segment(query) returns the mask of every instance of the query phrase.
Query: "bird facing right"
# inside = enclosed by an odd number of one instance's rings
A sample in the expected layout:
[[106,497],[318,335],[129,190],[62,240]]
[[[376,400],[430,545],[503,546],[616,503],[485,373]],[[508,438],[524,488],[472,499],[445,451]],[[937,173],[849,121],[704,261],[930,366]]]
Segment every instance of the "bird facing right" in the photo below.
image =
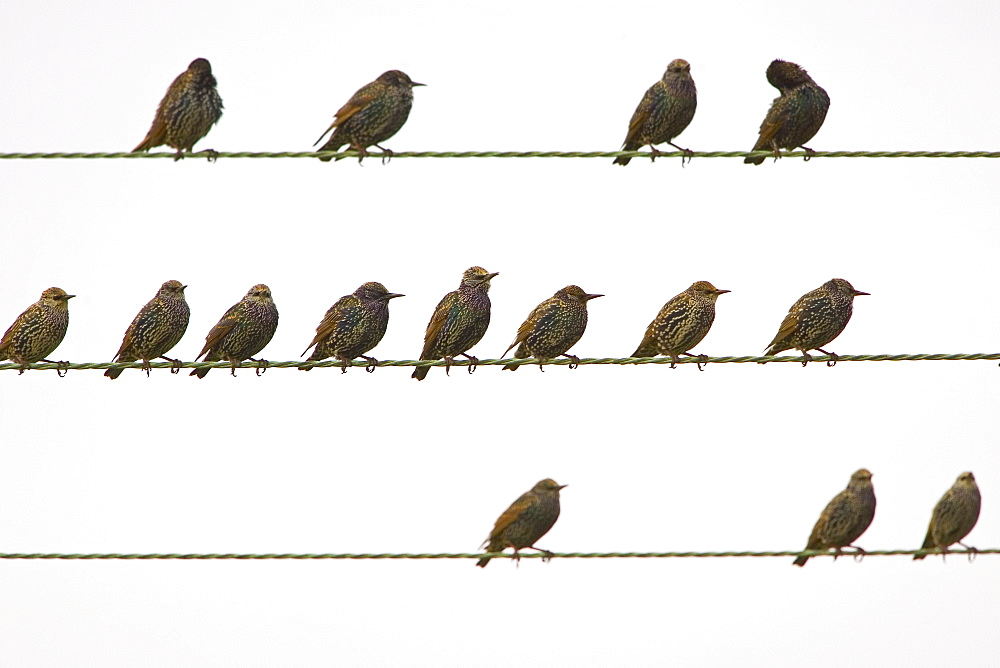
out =
[[854,298],[871,294],[854,289],[852,285],[844,279],[834,278],[804,295],[795,302],[782,322],[777,333],[768,346],[766,354],[772,356],[789,349],[798,349],[808,361],[809,356],[808,351],[815,349],[836,359],[836,354],[825,351],[823,347],[835,339],[844,329],[852,316]]
[[672,298],[664,305],[648,327],[642,341],[631,357],[653,357],[659,354],[668,355],[672,358],[671,368],[674,368],[681,355],[694,356],[688,351],[700,343],[708,333],[714,321],[717,297],[731,291],[717,289],[709,281],[697,281],[686,290]]
[[[333,122],[314,144],[318,144],[329,131],[334,130],[331,136],[319,151],[337,151],[345,144],[357,151],[359,162],[367,155],[367,147],[374,145],[391,157],[392,151],[378,145],[395,135],[407,120],[413,101],[413,87],[426,85],[413,82],[407,74],[398,70],[389,70],[357,91],[344,106],[337,111]],[[328,162],[332,157],[322,157],[321,161]]]
[[[149,361],[165,356],[181,339],[186,331],[189,322],[190,310],[183,291],[188,287],[175,280],[170,280],[163,283],[154,298],[142,307],[129,326],[123,338],[122,344],[113,360],[120,363],[132,362],[141,359],[148,378],[150,368]],[[104,375],[112,380],[118,378],[125,369],[123,368],[108,368]]]
[[[660,152],[654,144],[667,143],[680,151],[690,154],[690,150],[677,147],[672,140],[684,131],[694,117],[697,104],[697,93],[694,81],[690,74],[690,64],[682,59],[674,59],[668,66],[661,79],[647,90],[631,118],[627,135],[622,147],[622,151],[635,151],[645,145],[650,145],[653,161]],[[627,165],[632,158],[621,156],[614,159],[614,164]]]
[[[804,146],[819,130],[823,123],[830,105],[830,99],[825,90],[817,85],[804,69],[794,63],[775,59],[767,69],[766,76],[769,83],[780,91],[780,96],[774,100],[759,130],[759,136],[752,151],[771,150],[775,158],[780,157],[780,148],[792,150],[801,146],[810,156],[814,151]],[[754,156],[744,158],[744,163],[759,165],[764,162],[765,156]]]
[[[426,329],[424,346],[420,356],[420,360],[435,360],[444,358],[446,362],[446,374],[450,374],[450,367],[455,356],[463,355],[472,362],[469,368],[470,373],[474,370],[477,359],[466,352],[479,342],[487,330],[490,322],[491,304],[488,294],[491,279],[497,276],[498,272],[489,273],[481,267],[475,266],[465,271],[458,289],[447,294],[438,304]],[[416,367],[411,377],[422,381],[426,376],[430,367]]]
[[[203,348],[194,360],[204,356],[204,362],[229,361],[231,364],[231,375],[235,376],[236,365],[244,360],[251,359],[269,343],[275,333],[278,322],[278,312],[269,287],[264,284],[257,284],[251,288],[242,300],[230,308],[208,334]],[[195,368],[190,375],[204,378],[212,367]]]
[[213,75],[209,61],[203,58],[198,58],[191,62],[187,70],[179,75],[171,84],[158,107],[152,124],[145,138],[132,152],[148,151],[157,146],[166,145],[178,150],[174,161],[184,158],[184,150],[191,152],[195,143],[207,135],[211,128],[221,117],[223,109],[222,101],[216,89],[217,82]]
[[[497,520],[493,529],[483,545],[491,553],[501,552],[508,547],[513,548],[515,562],[520,560],[519,550],[527,548],[538,550],[547,556],[542,559],[551,558],[551,553],[533,545],[549,531],[559,517],[560,511],[559,491],[567,485],[558,485],[553,479],[545,479],[540,481],[530,490],[517,499]],[[492,557],[484,557],[477,562],[477,567],[485,567]]]
[[[960,541],[971,532],[978,520],[981,506],[981,495],[975,479],[971,472],[963,472],[935,506],[927,533],[920,550],[940,550],[943,557],[950,545],[957,543],[971,551],[976,551]],[[914,560],[924,559],[927,555],[925,551],[914,555]]]
[[[405,295],[389,292],[382,283],[375,282],[365,282],[353,294],[344,296],[329,308],[321,322],[317,327],[315,336],[302,355],[315,345],[314,351],[307,361],[319,361],[334,356],[343,363],[342,372],[346,373],[351,360],[362,356],[369,364],[366,370],[373,371],[377,360],[364,354],[378,345],[386,333],[389,316],[389,300]],[[299,370],[309,371],[312,367],[305,366]]]
[[[520,327],[514,340],[505,352],[504,357],[515,346],[520,344],[515,353],[516,358],[534,357],[542,361],[549,360],[561,356],[567,356],[571,361],[571,369],[580,363],[578,357],[567,354],[568,350],[579,341],[585,331],[588,321],[587,303],[594,298],[602,297],[602,294],[589,294],[576,285],[569,285],[557,291],[553,296],[535,307]],[[516,370],[519,364],[506,364],[503,370]],[[544,370],[540,362],[539,369]]]
[[[835,547],[835,557],[841,555],[843,547],[852,547],[862,554],[864,550],[851,544],[864,533],[873,521],[876,505],[876,500],[871,481],[872,475],[867,469],[860,469],[852,475],[847,487],[830,501],[815,524],[805,550],[828,550]],[[799,566],[804,566],[809,556],[799,556],[792,564]]]
[[68,328],[68,300],[74,297],[58,287],[51,287],[43,291],[39,300],[19,315],[0,340],[0,360],[8,359],[22,366],[21,373],[30,364],[40,361],[50,361],[45,359],[57,348],[64,338]]

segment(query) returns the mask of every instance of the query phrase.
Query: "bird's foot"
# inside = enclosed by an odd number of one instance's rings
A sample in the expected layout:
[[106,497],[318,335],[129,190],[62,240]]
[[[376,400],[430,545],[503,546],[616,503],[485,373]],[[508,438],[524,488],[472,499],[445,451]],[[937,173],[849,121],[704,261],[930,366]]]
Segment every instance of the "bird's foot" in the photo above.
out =
[[174,162],[181,160],[185,157],[184,154],[183,149],[178,149],[178,150],[174,157]]
[[445,355],[444,360],[445,360],[446,376],[450,376],[450,369],[454,362],[454,358]]
[[361,356],[368,364],[365,368],[366,372],[373,373],[378,364],[378,360],[376,358],[362,355]]
[[216,162],[219,156],[219,152],[213,149],[205,149],[199,152],[206,155],[207,162],[211,163]]
[[802,355],[804,359],[801,363],[803,367],[806,367],[809,362],[812,361],[812,358],[807,351],[802,351]]
[[269,367],[269,361],[265,359],[256,360],[250,357],[251,361],[256,361],[257,365],[255,369],[255,373],[258,377],[263,375]]
[[341,361],[342,365],[341,372],[343,374],[347,373],[349,367],[351,363],[351,359],[347,358],[344,356],[337,355],[337,358]]
[[170,370],[170,374],[178,374],[182,367],[183,362],[178,359],[169,358],[165,356],[161,356],[160,358],[168,361],[172,363]]
[[383,165],[387,164],[392,158],[394,154],[392,150],[383,147],[377,144],[374,145],[383,152],[382,161]]
[[150,361],[146,359],[143,359],[143,363],[141,368],[146,372],[148,378],[150,377],[150,373],[151,369]]
[[570,370],[571,369],[577,369],[580,364],[580,359],[575,355],[564,354],[565,357],[569,358],[570,362],[568,366]]
[[[70,362],[66,361],[53,361],[45,359],[40,361],[58,365],[56,367],[57,376],[61,378],[65,376],[69,369]],[[22,365],[19,375],[25,371],[28,367],[28,365]]]
[[806,155],[804,157],[804,161],[808,161],[814,157],[817,153],[812,149],[804,146],[800,147],[803,149]]
[[651,151],[651,163],[654,162],[657,157],[661,156],[663,152],[659,150],[654,146],[650,145]]
[[468,373],[470,374],[474,373],[479,363],[479,359],[477,357],[470,355],[466,353],[460,353],[470,361],[468,368]]
[[543,563],[551,561],[555,554],[547,550],[538,549],[543,555],[541,559]]
[[828,352],[821,349],[817,349],[821,352],[829,356],[831,359],[826,362],[827,367],[834,367],[839,359],[839,356],[835,353]]
[[671,354],[671,362],[670,367],[671,369],[675,369],[678,367],[676,366],[679,361],[679,357],[677,355]]
[[368,157],[368,153],[365,147],[356,144],[352,144],[356,151],[357,151],[359,164],[360,165],[362,161],[365,157]]
[[669,144],[683,154],[682,157],[682,167],[684,166],[685,160],[689,163],[694,156],[694,151],[686,148],[682,148],[671,142],[668,142]]
[[856,546],[850,545],[846,547],[854,548],[856,550],[853,556],[854,561],[860,563],[863,559],[867,552],[863,548]]
[[965,548],[968,552],[967,556],[970,563],[974,562],[978,553],[978,549],[972,546],[968,546],[963,543],[959,540],[958,544]]

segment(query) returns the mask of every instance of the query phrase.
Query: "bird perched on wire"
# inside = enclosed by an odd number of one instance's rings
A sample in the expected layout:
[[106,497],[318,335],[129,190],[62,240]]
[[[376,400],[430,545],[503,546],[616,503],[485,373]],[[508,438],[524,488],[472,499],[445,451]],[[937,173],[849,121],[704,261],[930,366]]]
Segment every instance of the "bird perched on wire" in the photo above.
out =
[[[569,285],[557,291],[553,296],[535,307],[518,330],[515,339],[504,353],[504,357],[514,346],[519,346],[514,354],[516,358],[534,357],[541,362],[565,355],[571,360],[570,368],[575,368],[579,363],[579,357],[565,353],[580,340],[587,326],[588,316],[587,304],[590,299],[605,296],[601,294],[589,294],[576,285]],[[503,366],[503,370],[516,370],[519,365],[514,363]],[[539,363],[539,369],[544,371],[543,364]]]
[[[550,530],[560,515],[560,499],[559,492],[567,485],[558,485],[553,479],[545,479],[540,481],[530,490],[522,495],[498,518],[492,531],[481,547],[486,547],[487,551],[493,553],[501,552],[508,547],[514,548],[514,561],[519,561],[520,557],[519,550],[527,548],[537,550],[545,555],[542,560],[551,559],[552,553],[533,545]],[[484,557],[477,562],[477,567],[485,567],[492,557]]]
[[[975,479],[971,472],[963,472],[935,506],[926,536],[920,550],[939,550],[944,558],[950,545],[957,543],[974,553],[975,549],[961,542],[975,526],[979,518],[981,503],[981,495]],[[914,560],[924,559],[927,555],[925,551],[914,555]]]
[[[266,360],[253,360],[253,356],[260,352],[272,339],[278,324],[278,312],[269,287],[263,284],[257,284],[251,288],[242,300],[230,308],[208,334],[202,351],[196,356],[195,360],[203,356],[205,362],[227,361],[231,362],[231,375],[235,377],[235,369],[242,360],[250,359],[258,362],[258,376],[266,366]],[[193,369],[190,375],[204,378],[212,367],[204,367]]]
[[[792,150],[801,146],[807,153],[806,160],[814,151],[804,146],[819,130],[823,123],[830,105],[830,99],[825,90],[816,84],[806,71],[796,64],[781,60],[774,60],[769,66],[766,74],[768,82],[780,91],[780,96],[774,100],[760,128],[758,139],[752,151],[772,150],[775,159],[780,158],[780,148]],[[744,163],[759,165],[763,163],[765,156],[754,156],[744,158]]]
[[[126,331],[121,345],[113,361],[120,363],[127,363],[141,359],[148,377],[150,369],[150,361],[162,357],[172,362],[179,362],[164,356],[181,340],[189,324],[190,310],[183,291],[188,287],[175,280],[170,280],[162,284],[157,293],[137,314]],[[104,375],[115,380],[124,370],[124,368],[108,368]]]
[[[652,161],[661,153],[654,144],[667,143],[678,150],[690,155],[691,151],[677,146],[672,140],[684,131],[694,117],[697,103],[697,91],[690,73],[690,64],[682,59],[675,59],[668,66],[661,79],[648,89],[632,116],[622,150],[635,151],[647,144],[652,148]],[[632,158],[621,156],[614,159],[614,164],[627,165]]]
[[[718,296],[731,291],[716,288],[709,281],[697,281],[684,291],[669,300],[662,308],[648,327],[644,337],[631,357],[653,357],[659,354],[672,356],[671,368],[675,368],[680,356],[695,356],[688,351],[700,343],[708,333],[715,319],[715,307]],[[699,371],[704,362],[698,361]],[[706,360],[706,356],[697,356]]]
[[[396,134],[407,120],[413,101],[413,87],[426,85],[413,82],[407,74],[398,70],[391,70],[382,74],[374,81],[360,88],[342,108],[336,112],[333,123],[314,144],[318,144],[329,131],[334,130],[328,141],[321,147],[320,151],[337,151],[346,144],[357,151],[359,162],[367,155],[367,147],[374,145],[391,158],[393,152],[379,145]],[[322,161],[329,162],[332,157],[322,157]],[[344,156],[337,156],[337,161]]]
[[68,328],[68,300],[74,297],[58,287],[51,287],[43,291],[39,300],[21,313],[7,330],[0,341],[0,360],[9,360],[22,366],[19,376],[30,364],[41,361],[52,363],[57,363],[46,359],[60,344],[64,338]]
[[212,127],[221,117],[223,109],[222,100],[216,88],[217,82],[212,73],[209,61],[203,58],[198,58],[191,62],[187,70],[179,75],[171,84],[158,107],[152,124],[145,138],[132,152],[148,151],[156,146],[165,145],[177,149],[175,161],[184,157],[184,150],[191,152],[195,143],[207,135]]
[[[354,293],[342,297],[328,310],[316,330],[316,334],[302,355],[315,345],[314,353],[308,358],[310,362],[323,360],[332,356],[343,362],[342,373],[346,373],[350,362],[357,357],[363,357],[368,363],[367,371],[372,372],[377,364],[377,359],[363,355],[378,345],[386,333],[389,316],[389,300],[406,295],[388,292],[383,284],[376,282],[365,282]],[[312,366],[301,366],[300,370],[309,371]]]
[[818,350],[834,359],[826,364],[830,366],[836,363],[837,354],[824,351],[823,347],[840,335],[850,320],[853,312],[853,301],[856,296],[866,296],[871,293],[857,291],[847,280],[834,278],[804,295],[795,302],[782,322],[777,333],[768,346],[766,354],[772,356],[789,349],[798,349],[806,359],[803,366],[810,360],[809,350]]
[[[843,553],[841,548],[848,547],[856,549],[860,555],[865,550],[852,544],[856,540],[867,530],[873,520],[876,506],[876,500],[871,481],[872,475],[867,469],[860,469],[852,475],[847,487],[830,501],[815,524],[805,550],[828,550],[835,547],[835,558]],[[792,564],[802,567],[810,557],[801,555]]]
[[[471,361],[469,372],[473,372],[478,362],[477,358],[465,353],[481,340],[490,323],[491,304],[488,294],[491,279],[497,276],[498,272],[489,273],[481,267],[475,266],[465,271],[458,289],[447,294],[437,306],[426,329],[424,345],[420,360],[435,360],[444,358],[446,362],[446,374],[450,374],[450,367],[455,356],[462,355]],[[412,377],[422,381],[427,374],[430,367],[415,367]]]

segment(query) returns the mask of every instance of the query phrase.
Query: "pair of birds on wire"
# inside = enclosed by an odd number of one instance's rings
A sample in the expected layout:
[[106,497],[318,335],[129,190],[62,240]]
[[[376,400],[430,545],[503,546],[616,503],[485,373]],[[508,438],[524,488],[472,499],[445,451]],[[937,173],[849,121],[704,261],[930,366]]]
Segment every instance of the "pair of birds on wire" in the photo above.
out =
[[[389,292],[382,283],[366,282],[353,293],[340,298],[324,316],[304,353],[314,349],[308,363],[334,357],[343,363],[343,372],[358,356],[366,360],[371,371],[378,362],[365,354],[380,343],[388,328],[388,301],[405,295]],[[445,295],[435,309],[426,329],[420,360],[445,360],[448,373],[455,357],[463,356],[471,361],[470,374],[478,360],[467,352],[483,338],[491,321],[490,282],[499,274],[476,266],[465,270],[459,288]],[[505,355],[516,347],[515,359],[536,358],[541,370],[545,362],[565,355],[574,367],[580,360],[568,352],[584,334],[588,323],[588,302],[604,295],[587,293],[577,285],[568,285],[534,308],[519,328]],[[856,290],[844,279],[833,279],[795,301],[768,347],[769,355],[796,348],[809,360],[808,351],[816,349],[836,359],[836,355],[822,349],[842,332],[853,313],[853,297],[869,294]],[[716,299],[730,290],[718,289],[706,281],[698,281],[668,301],[651,322],[632,357],[672,356],[672,368],[681,356],[696,356],[690,352],[708,333],[714,321]],[[209,333],[198,357],[208,362],[229,361],[232,367],[258,354],[271,340],[278,325],[278,312],[268,285],[254,285],[243,299],[228,310]],[[148,373],[149,361],[165,357],[186,332],[190,316],[182,282],[172,280],[165,282],[129,325],[114,361],[125,364],[141,360]],[[74,296],[53,286],[15,320],[0,341],[0,360],[9,359],[23,366],[46,359],[62,341],[68,329],[68,300]],[[416,367],[412,377],[422,381],[431,367]],[[123,372],[124,367],[107,369],[105,375],[114,380]],[[195,368],[191,374],[203,378],[211,368]],[[517,370],[519,363],[505,364],[505,370]]]
[[[360,89],[336,112],[333,122],[316,143],[333,131],[320,151],[338,151],[344,146],[354,149],[360,160],[367,156],[367,148],[374,145],[390,158],[393,152],[379,145],[399,132],[408,117],[413,103],[413,88],[424,84],[412,81],[408,75],[398,70],[389,70]],[[198,58],[172,82],[158,108],[149,132],[133,152],[146,151],[163,144],[177,149],[176,159],[193,150],[194,144],[205,136],[222,115],[223,105],[208,59]],[[773,102],[760,128],[754,151],[770,150],[777,159],[781,149],[803,148],[811,155],[812,150],[803,146],[818,132],[824,121],[831,102],[827,93],[797,64],[775,59],[766,70],[767,81],[781,93]],[[666,143],[690,156],[691,152],[672,143],[692,121],[697,107],[697,90],[687,61],[678,58],[669,64],[662,78],[647,90],[631,119],[622,151],[635,151],[646,145],[651,147],[653,160],[661,153],[655,145]],[[750,156],[744,162],[760,165],[764,156]],[[631,157],[621,156],[614,159],[614,164],[627,165]]]
[[[534,546],[552,527],[560,515],[560,491],[567,485],[560,485],[551,479],[544,479],[518,498],[497,520],[493,529],[483,545],[489,553],[499,553],[508,548],[513,548],[515,562],[520,559],[519,549],[534,549],[543,553],[543,560],[551,559],[553,553]],[[876,501],[871,479],[873,475],[866,469],[860,469],[853,474],[846,489],[837,495],[825,508],[813,529],[806,546],[805,551],[835,551],[834,558],[840,556],[845,548],[853,548],[859,556],[864,550],[852,544],[868,529],[874,518]],[[934,507],[926,536],[920,550],[913,558],[920,561],[933,551],[946,555],[950,546],[957,543],[971,552],[976,550],[961,542],[973,529],[980,517],[981,495],[972,472],[963,472]],[[803,567],[811,556],[799,556],[792,564]],[[484,557],[477,562],[478,567],[485,567],[492,557]]]

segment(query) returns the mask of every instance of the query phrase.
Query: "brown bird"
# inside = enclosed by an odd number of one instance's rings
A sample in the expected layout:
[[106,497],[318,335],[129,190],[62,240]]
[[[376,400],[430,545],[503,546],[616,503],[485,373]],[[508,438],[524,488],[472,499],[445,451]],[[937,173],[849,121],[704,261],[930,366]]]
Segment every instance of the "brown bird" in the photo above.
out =
[[[156,295],[137,314],[126,331],[123,341],[114,359],[115,362],[124,363],[131,362],[141,359],[148,378],[150,370],[150,360],[162,358],[172,362],[179,362],[164,356],[181,340],[186,331],[190,315],[190,310],[185,298],[184,291],[187,286],[174,279],[162,284]],[[124,367],[107,369],[104,375],[115,380],[124,371]]]
[[[571,360],[570,368],[575,368],[579,363],[579,358],[565,352],[579,341],[585,331],[588,320],[587,302],[592,299],[604,296],[600,294],[589,294],[576,285],[570,285],[558,291],[550,298],[535,307],[520,327],[514,340],[505,352],[504,357],[515,346],[520,344],[515,354],[516,358],[534,357],[542,361],[549,360],[561,356],[566,356]],[[506,364],[503,370],[516,370],[519,364]],[[539,369],[544,371],[543,365],[539,363]]]
[[[450,367],[455,356],[462,355],[470,360],[469,373],[473,372],[479,359],[465,353],[479,342],[487,330],[490,322],[491,303],[488,294],[491,279],[497,276],[498,272],[489,273],[481,267],[475,266],[465,270],[459,289],[447,294],[437,306],[425,332],[425,341],[420,360],[435,360],[444,358],[446,362],[446,374],[450,375]],[[431,367],[415,367],[412,377],[422,381]]]
[[[961,542],[971,531],[978,521],[981,505],[981,495],[973,474],[969,472],[963,472],[957,479],[953,486],[946,492],[936,505],[933,511],[927,534],[920,550],[939,550],[944,558],[950,545],[957,543],[971,552],[976,552],[975,548],[970,547]],[[914,560],[924,559],[927,555],[925,551],[914,555]]]
[[[317,346],[307,361],[318,361],[333,356],[343,363],[342,373],[346,373],[351,360],[362,356],[369,364],[366,370],[372,372],[379,361],[364,354],[378,345],[386,333],[389,317],[388,304],[389,300],[406,295],[388,292],[383,284],[376,282],[365,282],[353,294],[342,297],[328,310],[317,328],[315,336],[302,355],[312,347]],[[298,369],[308,371],[313,367],[305,366]]]
[[30,364],[40,361],[56,363],[46,359],[61,343],[68,329],[68,300],[75,297],[56,287],[52,287],[43,291],[39,300],[19,315],[0,340],[0,360],[9,360],[22,366],[19,376]]
[[[396,134],[407,120],[413,101],[412,88],[426,84],[413,82],[407,74],[398,70],[391,70],[382,74],[374,81],[360,88],[343,107],[336,112],[334,121],[314,144],[318,144],[329,131],[334,130],[329,140],[321,147],[320,151],[337,151],[346,144],[358,152],[359,163],[367,154],[367,147],[374,145],[391,158],[393,152],[379,145]],[[331,161],[330,157],[319,158],[325,162]],[[344,156],[337,156],[337,161]]]
[[[691,154],[690,150],[681,148],[672,142],[689,125],[695,113],[697,102],[697,91],[690,73],[690,64],[682,59],[676,59],[669,64],[662,78],[647,90],[631,119],[627,135],[623,144],[622,151],[635,151],[645,145],[650,145],[652,153],[651,161],[661,154],[654,144],[665,143],[687,154]],[[614,159],[614,164],[627,165],[632,158],[621,156]]]
[[798,349],[806,359],[803,366],[810,360],[808,351],[814,349],[830,356],[836,364],[837,354],[824,351],[823,347],[839,336],[849,322],[853,312],[853,301],[856,296],[866,296],[871,293],[857,291],[847,280],[835,278],[825,283],[818,288],[803,295],[789,310],[767,350],[766,354],[772,356],[789,349]]
[[[487,547],[487,551],[492,553],[501,552],[508,547],[514,548],[514,561],[520,560],[519,550],[527,548],[537,550],[546,555],[543,560],[551,559],[552,553],[533,545],[549,531],[559,517],[560,511],[559,491],[567,485],[558,485],[553,479],[543,479],[520,497],[498,518],[492,531],[482,547]],[[477,562],[477,566],[485,567],[492,557],[484,557]]]
[[[269,343],[275,333],[278,322],[278,312],[268,285],[258,284],[251,288],[243,299],[229,309],[226,313],[207,335],[205,345],[195,360],[203,356],[205,362],[226,361],[231,362],[231,375],[235,377],[235,370],[238,364],[247,359],[251,359]],[[190,373],[204,379],[211,367],[196,368]],[[266,365],[266,360],[252,360],[259,361],[258,376]]]
[[[846,489],[833,498],[824,510],[814,526],[805,550],[828,550],[835,547],[835,558],[843,553],[841,548],[848,547],[856,549],[859,554],[864,554],[864,550],[851,544],[867,530],[873,520],[876,506],[876,499],[871,482],[872,474],[866,469],[860,469],[853,474]],[[801,555],[792,564],[802,567],[810,557]]]
[[216,89],[217,82],[212,74],[210,62],[202,57],[191,62],[187,70],[179,75],[171,84],[159,105],[151,127],[145,138],[132,152],[148,151],[156,146],[165,145],[177,149],[175,161],[184,157],[184,150],[191,152],[195,143],[207,135],[211,128],[221,118],[223,107],[222,101]]
[[[780,91],[780,96],[774,100],[759,130],[759,137],[752,151],[771,150],[775,158],[780,158],[780,148],[791,150],[801,146],[807,153],[807,160],[814,151],[804,145],[818,132],[824,121],[830,105],[830,99],[825,90],[817,85],[804,69],[794,63],[775,59],[768,67],[766,75],[769,83]],[[745,157],[744,164],[763,164],[765,156]]]
[[[672,298],[666,303],[648,327],[644,337],[632,357],[653,357],[659,354],[668,355],[672,357],[671,368],[675,368],[680,356],[696,356],[687,352],[700,343],[708,333],[714,321],[716,301],[719,295],[731,292],[727,290],[717,289],[709,281],[697,281],[686,290]],[[703,362],[698,361],[698,367],[700,371]],[[699,358],[708,359],[703,354]]]

